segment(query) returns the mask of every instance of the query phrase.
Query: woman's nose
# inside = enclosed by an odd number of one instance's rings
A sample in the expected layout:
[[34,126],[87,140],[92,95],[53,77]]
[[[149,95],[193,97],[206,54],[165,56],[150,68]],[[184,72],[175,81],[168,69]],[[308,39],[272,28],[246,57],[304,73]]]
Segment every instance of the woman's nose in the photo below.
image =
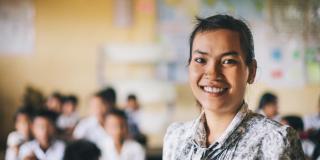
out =
[[205,76],[210,79],[213,80],[218,80],[222,78],[221,66],[218,64],[220,63],[214,62],[210,63],[209,62],[206,68],[205,75]]

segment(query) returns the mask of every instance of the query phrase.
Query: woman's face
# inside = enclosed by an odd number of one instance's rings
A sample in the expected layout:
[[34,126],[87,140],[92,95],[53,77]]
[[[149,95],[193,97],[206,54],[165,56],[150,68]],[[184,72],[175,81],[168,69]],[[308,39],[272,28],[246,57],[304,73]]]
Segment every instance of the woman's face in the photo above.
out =
[[193,42],[193,47],[191,61],[189,67],[189,81],[193,94],[205,110],[209,110],[220,113],[225,112],[235,112],[241,104],[244,98],[245,90],[247,82],[253,82],[255,74],[255,60],[253,63],[253,68],[249,69],[245,62],[246,58],[245,53],[241,50],[239,34],[233,31],[225,29],[218,29],[216,30],[197,33]]

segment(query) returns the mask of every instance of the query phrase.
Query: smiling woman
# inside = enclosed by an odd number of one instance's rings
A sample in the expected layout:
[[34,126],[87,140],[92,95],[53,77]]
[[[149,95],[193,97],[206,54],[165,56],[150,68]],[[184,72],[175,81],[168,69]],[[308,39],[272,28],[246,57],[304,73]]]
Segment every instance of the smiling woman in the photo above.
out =
[[304,159],[301,145],[296,132],[291,128],[287,126],[282,126],[278,123],[250,111],[244,99],[246,85],[254,82],[257,65],[254,56],[253,38],[251,32],[245,23],[228,15],[216,15],[205,19],[198,19],[198,23],[191,35],[190,40],[189,73],[189,80],[191,89],[197,101],[197,104],[202,108],[202,112],[196,120],[184,123],[174,123],[168,128],[164,141],[164,160],[193,159],[285,159]]
[[227,113],[236,112],[238,107],[240,106],[243,100],[246,83],[250,80],[254,79],[255,71],[255,63],[253,62],[248,66],[246,65],[244,52],[242,52],[239,40],[239,36],[237,32],[225,29],[220,29],[212,31],[199,33],[194,38],[192,56],[189,68],[189,77],[191,88],[197,100],[201,102],[202,107],[205,109],[212,110],[218,113],[224,112]]

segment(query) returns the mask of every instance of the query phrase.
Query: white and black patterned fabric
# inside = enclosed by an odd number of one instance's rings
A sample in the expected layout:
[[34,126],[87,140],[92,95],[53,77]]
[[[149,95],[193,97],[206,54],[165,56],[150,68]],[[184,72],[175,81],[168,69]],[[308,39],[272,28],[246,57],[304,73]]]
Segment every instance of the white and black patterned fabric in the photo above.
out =
[[198,118],[190,122],[182,123],[174,123],[168,127],[167,132],[164,139],[163,160],[242,160],[279,160],[277,159],[285,160],[289,159],[296,160],[304,159],[304,155],[302,150],[300,141],[295,130],[288,126],[284,126],[259,114],[254,113],[248,109],[247,103],[244,103],[222,136],[207,148],[206,143],[205,118],[203,111]]

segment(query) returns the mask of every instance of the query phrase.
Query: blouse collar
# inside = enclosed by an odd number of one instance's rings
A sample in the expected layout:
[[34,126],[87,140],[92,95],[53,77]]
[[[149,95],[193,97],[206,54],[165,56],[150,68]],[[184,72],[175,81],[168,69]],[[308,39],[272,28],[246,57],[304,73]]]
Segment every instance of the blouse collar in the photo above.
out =
[[[213,147],[217,147],[219,148],[233,142],[238,136],[245,132],[245,128],[243,127],[239,127],[240,123],[243,121],[246,116],[250,111],[248,107],[247,103],[244,102],[241,106],[241,107],[227,128],[224,132],[216,141],[216,142],[210,145],[209,148]],[[192,129],[190,140],[192,141],[192,143],[199,147],[204,148],[206,148],[206,139],[207,139],[205,127],[205,115],[203,110],[200,115],[195,121],[193,124]]]

